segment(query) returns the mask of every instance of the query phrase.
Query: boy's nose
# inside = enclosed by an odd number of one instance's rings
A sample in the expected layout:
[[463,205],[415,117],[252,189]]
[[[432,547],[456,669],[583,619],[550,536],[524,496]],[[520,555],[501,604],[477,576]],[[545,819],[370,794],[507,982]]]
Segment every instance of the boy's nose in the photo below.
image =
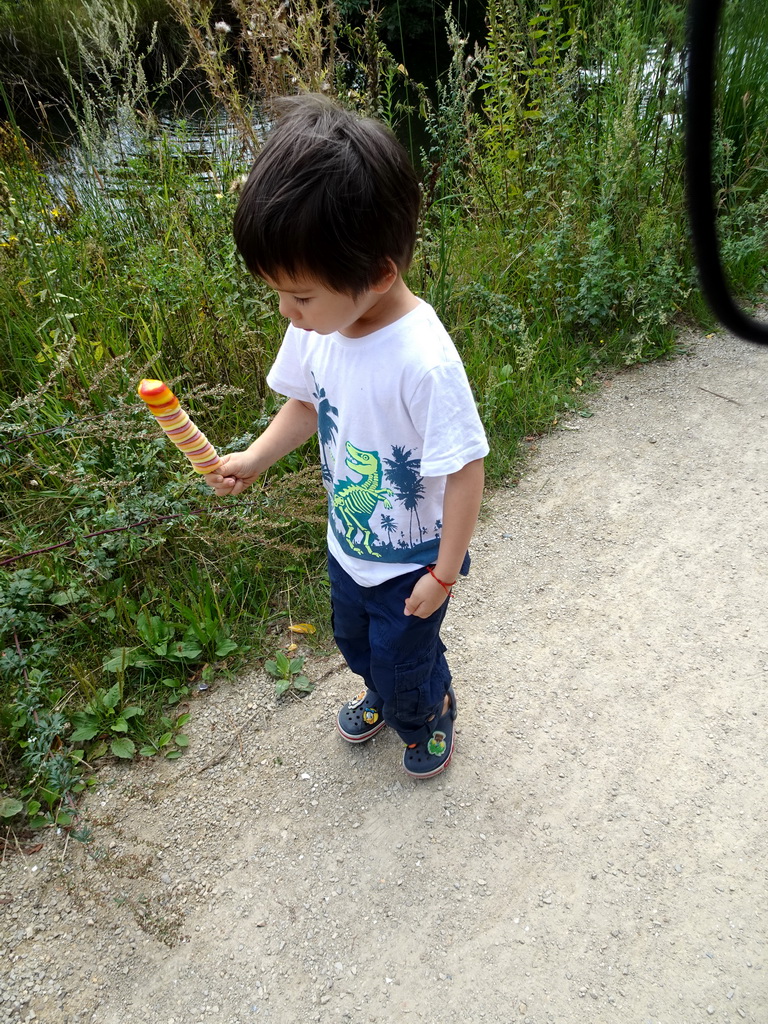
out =
[[295,319],[296,311],[291,307],[293,305],[287,297],[281,297],[279,303],[279,311],[282,316],[287,319]]

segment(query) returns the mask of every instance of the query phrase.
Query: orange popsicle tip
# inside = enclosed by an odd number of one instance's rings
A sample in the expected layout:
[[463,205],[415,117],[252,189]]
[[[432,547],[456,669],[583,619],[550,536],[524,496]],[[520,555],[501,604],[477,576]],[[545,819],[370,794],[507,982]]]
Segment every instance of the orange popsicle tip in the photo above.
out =
[[165,382],[154,379],[143,379],[140,383],[137,390],[138,395],[144,399],[155,397],[162,392],[166,387]]
[[139,385],[137,392],[153,413],[158,416],[161,411],[169,411],[178,406],[178,400],[169,387],[162,381],[151,379],[143,379]]

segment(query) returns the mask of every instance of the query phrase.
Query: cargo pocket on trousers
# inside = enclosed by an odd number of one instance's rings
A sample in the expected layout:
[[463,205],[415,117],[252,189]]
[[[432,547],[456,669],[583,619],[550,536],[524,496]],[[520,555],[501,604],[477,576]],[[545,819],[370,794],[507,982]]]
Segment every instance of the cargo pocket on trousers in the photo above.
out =
[[434,672],[436,659],[445,652],[446,648],[441,640],[437,639],[427,646],[417,659],[396,665],[394,671],[395,682],[394,691],[394,704],[396,717],[404,723],[422,724],[442,700],[447,688],[439,673]]

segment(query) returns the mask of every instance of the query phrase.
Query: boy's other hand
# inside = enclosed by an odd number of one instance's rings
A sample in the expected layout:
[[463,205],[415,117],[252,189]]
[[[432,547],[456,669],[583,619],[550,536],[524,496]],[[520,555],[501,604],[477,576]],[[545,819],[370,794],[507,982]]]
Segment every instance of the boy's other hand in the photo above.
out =
[[427,618],[435,612],[448,598],[448,594],[444,589],[430,574],[428,572],[416,582],[410,596],[405,600],[404,615],[414,615],[421,618]]
[[237,452],[222,456],[221,465],[217,470],[204,476],[205,481],[214,491],[219,496],[238,495],[256,480],[262,471],[262,467],[254,462],[253,458],[246,452]]

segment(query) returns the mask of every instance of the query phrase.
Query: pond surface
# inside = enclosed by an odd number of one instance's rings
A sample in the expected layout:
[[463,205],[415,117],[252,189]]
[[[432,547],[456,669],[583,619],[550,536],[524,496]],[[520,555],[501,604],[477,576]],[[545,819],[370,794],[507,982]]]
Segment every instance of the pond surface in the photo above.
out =
[[[166,160],[183,161],[189,171],[204,183],[208,181],[219,190],[226,189],[234,177],[249,168],[253,154],[237,133],[223,107],[199,106],[158,109],[147,115],[127,108],[105,125],[81,123],[75,126],[70,118],[48,118],[43,126],[28,119],[19,119],[19,128],[30,144],[55,194],[63,200],[70,190],[82,203],[94,187],[117,196],[149,165],[159,165]],[[228,180],[219,180],[225,174]]]

